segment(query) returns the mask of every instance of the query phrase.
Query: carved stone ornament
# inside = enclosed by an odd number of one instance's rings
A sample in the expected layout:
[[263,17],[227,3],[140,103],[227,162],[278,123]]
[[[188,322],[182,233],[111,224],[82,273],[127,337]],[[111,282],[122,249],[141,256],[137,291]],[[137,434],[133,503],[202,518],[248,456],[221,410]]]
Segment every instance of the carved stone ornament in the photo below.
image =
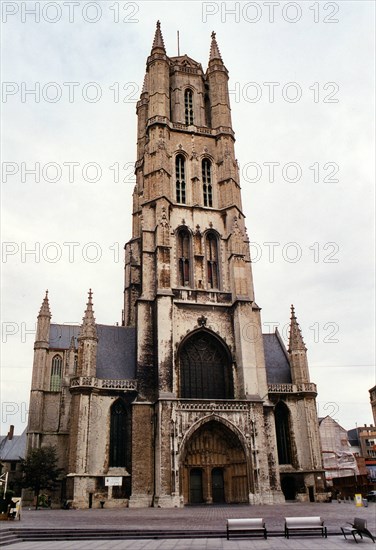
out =
[[207,316],[206,318],[203,314],[202,316],[200,316],[197,320],[198,325],[203,327],[206,326],[207,320]]

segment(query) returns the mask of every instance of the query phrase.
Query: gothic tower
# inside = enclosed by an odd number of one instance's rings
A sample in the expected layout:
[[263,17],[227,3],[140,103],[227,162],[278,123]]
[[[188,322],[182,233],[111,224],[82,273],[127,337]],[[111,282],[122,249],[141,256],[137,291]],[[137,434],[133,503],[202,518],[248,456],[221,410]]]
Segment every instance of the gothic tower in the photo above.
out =
[[[228,88],[228,74],[213,32],[207,71],[189,56],[167,57],[159,21],[148,60],[143,90],[137,106],[138,128],[136,183],[133,195],[133,234],[125,249],[125,290],[124,323],[137,329],[137,374],[139,395],[133,410],[134,434],[141,423],[149,433],[149,453],[145,452],[145,431],[142,449],[137,440],[133,440],[133,491],[130,505],[173,505],[181,501],[273,502],[280,499],[272,407],[269,398],[261,332],[260,311],[254,299],[250,254],[241,201],[238,167],[235,157]],[[151,478],[147,479],[144,472],[149,468]]]
[[228,74],[213,32],[207,70],[187,55],[168,57],[158,21],[137,110],[138,119],[136,172],[136,185],[133,192],[132,238],[125,246],[125,273],[123,326],[100,325],[95,322],[91,290],[81,326],[52,323],[47,293],[40,310],[35,343],[27,448],[55,444],[64,473],[61,491],[54,496],[57,507],[61,498],[71,500],[76,507],[101,507],[147,506],[174,507],[190,503],[279,503],[285,499],[325,500],[317,416],[315,407],[316,385],[310,382],[306,347],[293,308],[288,351],[278,333],[262,335],[260,309],[255,302],[249,245],[241,199],[238,165],[235,156],[228,87]]

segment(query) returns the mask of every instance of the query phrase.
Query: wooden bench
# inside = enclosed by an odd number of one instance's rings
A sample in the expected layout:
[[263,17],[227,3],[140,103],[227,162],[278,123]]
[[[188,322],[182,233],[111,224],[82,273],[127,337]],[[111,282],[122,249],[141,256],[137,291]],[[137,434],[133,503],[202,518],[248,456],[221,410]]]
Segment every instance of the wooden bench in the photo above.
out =
[[243,519],[227,519],[227,541],[230,537],[230,533],[236,535],[262,535],[267,540],[267,530],[265,526],[264,518],[245,518]]
[[285,537],[288,538],[292,534],[301,534],[299,533],[313,534],[319,532],[321,533],[321,536],[327,538],[327,529],[324,525],[324,521],[320,517],[316,516],[309,517],[285,517]]
[[358,534],[362,540],[363,536],[370,538],[375,544],[375,538],[370,532],[367,528],[367,521],[364,519],[355,517],[353,523],[347,522],[351,527],[340,527],[345,539],[347,540],[346,534],[348,535],[352,535],[356,543],[359,543],[355,535]]

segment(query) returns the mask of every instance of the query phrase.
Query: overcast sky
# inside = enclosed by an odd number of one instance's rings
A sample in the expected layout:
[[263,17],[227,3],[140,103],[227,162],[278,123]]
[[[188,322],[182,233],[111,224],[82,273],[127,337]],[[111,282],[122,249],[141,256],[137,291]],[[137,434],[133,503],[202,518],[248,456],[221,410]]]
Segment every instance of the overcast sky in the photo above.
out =
[[26,427],[36,319],[46,288],[49,292],[53,323],[80,323],[90,286],[93,290],[96,321],[105,324],[120,323],[123,294],[123,245],[131,237],[131,200],[136,144],[136,106],[158,18],[161,22],[167,55],[177,55],[177,30],[180,34],[180,50],[207,67],[211,32],[215,29],[222,58],[229,71],[233,126],[236,136],[236,153],[240,167],[243,205],[254,260],[253,267],[256,301],[261,308],[264,333],[278,327],[286,342],[290,307],[293,302],[308,350],[311,378],[318,386],[318,415],[332,415],[346,430],[372,421],[368,390],[375,384],[374,339],[374,75],[374,2],[312,2],[248,2],[79,2],[3,2],[2,7],[2,242],[2,368],[1,372],[2,434],[14,423],[18,434]]

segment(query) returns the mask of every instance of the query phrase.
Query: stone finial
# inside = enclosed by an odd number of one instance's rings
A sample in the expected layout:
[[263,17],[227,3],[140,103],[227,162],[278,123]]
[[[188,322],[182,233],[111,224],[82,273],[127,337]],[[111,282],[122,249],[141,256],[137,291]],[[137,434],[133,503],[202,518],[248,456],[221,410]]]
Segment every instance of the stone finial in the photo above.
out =
[[49,306],[48,291],[47,289],[46,292],[46,293],[41,306],[38,317],[44,316],[47,317],[51,318],[51,314]]
[[289,338],[289,352],[301,350],[306,351],[307,349],[304,343],[300,327],[297,321],[297,318],[295,314],[295,310],[293,305],[291,305],[290,331]]
[[93,309],[92,296],[92,291],[93,290],[89,289],[87,306],[84,314],[83,321],[80,332],[80,338],[92,338],[97,339],[97,333],[94,315]]
[[222,57],[221,56],[216,38],[216,33],[213,31],[211,35],[211,45],[210,49],[209,62],[215,59],[220,59],[218,60],[222,61]]
[[158,20],[156,25],[156,29],[153,43],[152,50],[155,48],[159,48],[163,50],[165,53],[165,47],[163,37],[162,35],[160,21]]

